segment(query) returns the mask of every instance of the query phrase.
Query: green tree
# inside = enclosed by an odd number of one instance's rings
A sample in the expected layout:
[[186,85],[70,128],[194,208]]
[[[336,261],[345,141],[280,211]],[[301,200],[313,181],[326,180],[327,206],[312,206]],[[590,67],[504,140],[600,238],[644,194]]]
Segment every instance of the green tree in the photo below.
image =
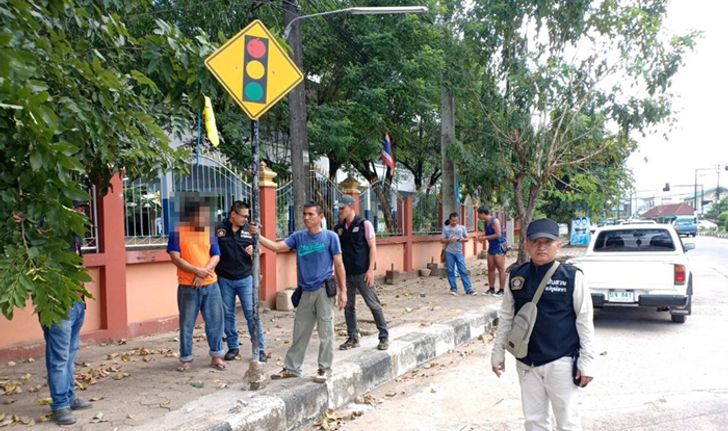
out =
[[[483,80],[480,95],[481,110],[485,121],[483,139],[470,145],[469,158],[482,160],[481,166],[493,173],[502,172],[512,191],[512,199],[517,215],[525,225],[531,221],[543,191],[568,170],[586,166],[603,153],[628,151],[632,144],[632,133],[643,133],[652,126],[669,120],[671,111],[670,86],[674,75],[682,64],[685,53],[692,48],[696,34],[668,37],[661,26],[666,12],[666,1],[655,0],[638,3],[614,0],[597,3],[586,1],[563,2],[559,1],[532,2],[522,1],[476,1],[471,20],[464,34],[482,47]],[[519,261],[526,258],[522,247]]]
[[202,93],[208,94],[216,88],[201,62],[214,48],[202,31],[188,38],[175,26],[155,18],[149,32],[139,36],[131,33],[122,19],[134,2],[74,0],[62,1],[41,0],[35,2],[17,1],[0,3],[0,127],[3,137],[0,141],[0,270],[5,278],[0,290],[0,311],[11,320],[15,308],[24,308],[29,295],[43,325],[59,321],[78,295],[90,296],[80,282],[90,281],[80,259],[68,249],[73,233],[82,235],[86,228],[84,219],[72,210],[72,200],[89,200],[88,188],[94,184],[105,192],[113,175],[122,171],[128,176],[141,178],[182,165],[186,152],[169,147],[169,136],[189,129],[202,104]]

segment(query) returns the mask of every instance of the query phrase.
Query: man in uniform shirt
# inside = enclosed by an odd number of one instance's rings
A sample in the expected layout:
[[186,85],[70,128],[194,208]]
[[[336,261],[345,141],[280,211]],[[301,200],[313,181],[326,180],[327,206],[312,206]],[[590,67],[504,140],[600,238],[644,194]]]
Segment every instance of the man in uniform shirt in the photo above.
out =
[[[521,398],[526,430],[551,430],[549,407],[551,405],[559,430],[580,430],[581,426],[577,408],[578,388],[586,386],[592,379],[593,343],[594,336],[592,300],[589,290],[585,287],[582,272],[571,264],[561,264],[550,278],[537,305],[538,313],[529,342],[527,355],[517,360],[516,364],[521,390]],[[505,370],[505,344],[515,315],[525,303],[531,301],[547,271],[554,265],[555,259],[561,248],[557,223],[549,219],[540,219],[530,223],[527,229],[526,247],[531,260],[512,269],[498,317],[499,323],[491,358],[492,371],[499,377]],[[577,368],[575,376],[571,375],[575,359]]]
[[[325,383],[331,371],[334,349],[334,319],[335,303],[340,310],[344,308],[346,297],[346,276],[338,236],[332,231],[322,229],[323,210],[320,205],[314,202],[307,202],[303,208],[303,217],[306,230],[295,232],[283,241],[274,241],[259,235],[260,244],[274,252],[278,253],[296,250],[297,259],[298,287],[302,292],[296,309],[293,332],[293,342],[286,355],[283,369],[270,377],[277,379],[299,377],[307,346],[314,327],[317,326],[320,340],[317,374],[312,379],[318,383]],[[339,291],[337,300],[327,294],[328,286],[334,287],[332,277],[334,273]],[[257,235],[257,226],[251,225],[250,234]]]
[[259,352],[252,352],[253,357],[257,357],[260,362],[267,362],[267,356],[264,350],[264,338],[261,320],[253,321],[254,316],[252,267],[253,239],[248,230],[249,206],[242,201],[235,201],[230,208],[228,219],[217,225],[215,230],[220,249],[220,261],[216,267],[224,310],[224,323],[228,349],[224,357],[226,361],[234,360],[239,352],[239,340],[236,322],[236,297],[239,298],[247,324],[248,330],[252,340],[253,334],[257,332]]
[[374,270],[376,262],[376,239],[373,225],[367,220],[357,215],[354,207],[355,203],[353,197],[344,195],[337,203],[340,221],[334,228],[340,240],[344,265],[346,270],[347,288],[347,301],[345,310],[348,338],[338,349],[343,350],[359,347],[359,337],[356,318],[356,294],[358,290],[373,315],[379,334],[378,350],[384,350],[388,349],[388,331],[381,304],[374,287]]

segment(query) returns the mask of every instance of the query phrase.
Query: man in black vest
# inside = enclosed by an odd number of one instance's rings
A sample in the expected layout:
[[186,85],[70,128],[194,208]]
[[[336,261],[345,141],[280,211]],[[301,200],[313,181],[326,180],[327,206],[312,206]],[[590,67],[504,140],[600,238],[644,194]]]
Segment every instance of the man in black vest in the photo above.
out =
[[[571,264],[561,264],[549,279],[537,304],[538,312],[528,346],[528,354],[516,362],[521,391],[526,430],[551,430],[549,407],[551,405],[559,430],[582,430],[577,409],[578,388],[586,386],[592,379],[592,362],[594,358],[594,347],[593,309],[590,292],[584,284],[582,272]],[[499,377],[505,370],[505,343],[514,317],[525,303],[531,301],[547,271],[553,266],[561,245],[557,223],[549,219],[540,219],[530,223],[527,229],[526,247],[531,261],[512,269],[499,314],[499,323],[491,358],[492,370]],[[574,361],[576,366],[575,378],[573,374]]]
[[258,352],[252,352],[253,358],[257,357],[260,362],[268,362],[264,347],[265,342],[261,320],[254,322],[253,284],[252,271],[253,238],[249,231],[248,221],[249,217],[249,207],[244,201],[235,201],[230,208],[228,219],[216,225],[216,235],[220,249],[220,261],[215,269],[218,276],[224,311],[224,324],[228,350],[224,357],[226,361],[234,360],[239,353],[239,340],[236,322],[236,296],[240,301],[251,340],[256,330],[258,334]]
[[379,334],[379,343],[377,349],[382,350],[388,349],[388,330],[382,307],[374,287],[374,271],[376,260],[376,241],[374,229],[370,222],[356,214],[354,198],[345,195],[341,197],[337,203],[339,210],[339,223],[333,228],[340,240],[347,281],[347,301],[345,310],[348,338],[346,342],[339,346],[340,351],[359,347],[359,337],[356,318],[356,294],[358,290],[373,315]]

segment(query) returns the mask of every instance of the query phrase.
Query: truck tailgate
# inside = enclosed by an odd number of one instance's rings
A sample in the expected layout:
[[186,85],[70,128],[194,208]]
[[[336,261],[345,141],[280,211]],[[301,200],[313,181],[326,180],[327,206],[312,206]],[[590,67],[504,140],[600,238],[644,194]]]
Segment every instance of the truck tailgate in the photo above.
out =
[[664,255],[651,258],[643,253],[638,255],[604,256],[591,256],[574,259],[572,263],[581,269],[584,273],[586,283],[590,289],[628,289],[652,291],[659,290],[671,291],[675,289],[674,284],[674,264],[681,260],[677,257],[674,261],[665,259]]

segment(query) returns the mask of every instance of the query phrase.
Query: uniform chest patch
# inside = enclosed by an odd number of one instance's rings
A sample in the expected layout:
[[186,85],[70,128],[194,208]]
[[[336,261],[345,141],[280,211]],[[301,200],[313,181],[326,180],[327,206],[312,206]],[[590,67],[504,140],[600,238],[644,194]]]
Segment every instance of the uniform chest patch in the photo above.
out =
[[510,287],[511,291],[517,291],[523,289],[525,282],[525,278],[521,276],[516,276],[510,279]]
[[354,227],[352,230],[353,233],[357,233],[359,231],[359,227],[357,226],[358,227]]
[[227,232],[225,228],[218,228],[216,232],[216,234],[218,238],[226,236]]

